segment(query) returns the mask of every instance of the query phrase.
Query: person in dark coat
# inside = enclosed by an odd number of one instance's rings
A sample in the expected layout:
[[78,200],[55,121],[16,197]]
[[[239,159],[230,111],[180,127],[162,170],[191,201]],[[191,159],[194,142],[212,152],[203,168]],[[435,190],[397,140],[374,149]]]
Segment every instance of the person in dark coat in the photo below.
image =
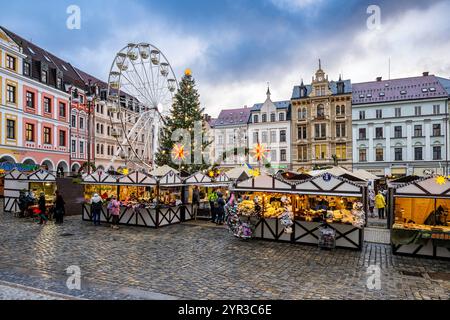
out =
[[23,218],[25,215],[25,210],[27,209],[28,205],[28,203],[27,198],[24,191],[20,191],[20,193],[18,201],[19,210],[20,210],[19,214],[19,218]]
[[197,214],[200,202],[200,192],[198,186],[194,186],[192,199],[193,209],[194,220],[198,219],[197,218]]
[[62,195],[57,191],[55,192],[56,197],[54,207],[54,211],[55,223],[58,224],[62,224],[63,222],[63,217],[65,213],[65,200],[64,202]]
[[224,198],[223,200],[223,195],[222,193],[218,193],[218,197],[217,204],[218,202],[217,213],[217,225],[223,224],[224,223],[225,207],[226,204]]
[[40,220],[39,224],[46,224],[47,220],[48,221],[46,209],[46,201],[44,192],[41,192],[40,195],[38,202],[38,207],[40,212],[39,214]]

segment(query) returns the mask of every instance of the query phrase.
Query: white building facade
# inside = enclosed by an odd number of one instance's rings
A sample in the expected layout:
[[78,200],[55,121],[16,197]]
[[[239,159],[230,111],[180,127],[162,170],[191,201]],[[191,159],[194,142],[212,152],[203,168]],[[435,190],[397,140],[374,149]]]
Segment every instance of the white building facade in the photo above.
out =
[[448,105],[450,80],[444,79],[425,73],[420,77],[416,77],[381,81],[381,77],[372,82],[353,84],[352,113],[353,157],[353,168],[364,169],[378,176],[392,176],[438,174],[449,174],[448,163],[450,158]]
[[[291,168],[291,141],[290,101],[284,101],[274,102],[270,99],[271,94],[268,88],[266,101],[262,104],[255,104],[252,108],[248,128],[248,137],[250,154],[249,157],[249,163],[253,166],[261,165],[264,163],[270,163],[271,168],[285,170]],[[267,151],[263,160],[259,163],[252,152],[258,144],[262,145]]]
[[214,151],[214,162],[224,168],[229,168],[244,164],[248,161],[248,156],[246,150],[248,151],[248,123],[250,115],[250,108],[245,107],[241,108],[233,109],[225,109],[221,111],[218,117],[214,122],[213,127],[214,139],[212,147]]

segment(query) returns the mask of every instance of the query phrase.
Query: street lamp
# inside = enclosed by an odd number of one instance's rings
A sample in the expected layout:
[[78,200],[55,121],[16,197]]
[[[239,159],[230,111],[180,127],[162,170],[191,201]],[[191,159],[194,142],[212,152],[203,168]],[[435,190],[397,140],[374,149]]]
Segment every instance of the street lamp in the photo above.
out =
[[[93,104],[93,101],[95,106],[95,102],[98,95],[98,87],[96,83],[93,87],[91,84],[91,79],[89,79],[87,84],[85,84],[86,88],[85,92],[87,93],[86,98],[88,102],[88,119],[87,123],[88,135],[88,143],[87,148],[88,146],[87,154],[88,160],[87,158],[88,168],[88,174],[90,174],[91,168],[91,145],[92,135],[91,128],[92,102]],[[95,155],[94,157],[94,163],[95,161]]]

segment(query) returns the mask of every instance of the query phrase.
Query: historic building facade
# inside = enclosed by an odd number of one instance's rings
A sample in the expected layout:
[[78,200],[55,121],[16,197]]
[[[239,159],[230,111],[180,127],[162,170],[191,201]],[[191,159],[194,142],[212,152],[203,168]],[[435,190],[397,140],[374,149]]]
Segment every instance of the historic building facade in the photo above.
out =
[[354,144],[353,153],[354,167],[367,170],[376,175],[381,176],[423,175],[432,173],[439,174],[448,174],[448,163],[450,154],[449,145],[449,133],[448,102],[450,91],[450,80],[425,73],[422,76],[388,80],[377,79],[377,81],[353,84],[353,128],[352,132]]
[[265,155],[266,160],[270,162],[271,168],[278,170],[286,170],[291,168],[291,149],[290,138],[291,134],[290,101],[283,101],[273,102],[271,99],[271,94],[268,87],[266,101],[263,103],[255,104],[251,109],[248,128],[249,162],[252,166],[262,165],[264,161],[258,162],[254,155],[255,147],[259,144],[263,146],[267,151]]
[[350,80],[329,81],[319,62],[319,68],[315,74],[310,85],[304,85],[303,80],[300,85],[294,87],[291,102],[291,120],[292,128],[291,132],[292,166],[294,171],[300,171],[329,166],[337,164],[351,170],[352,164],[352,144],[351,125],[352,107],[351,103],[352,93],[352,85]]
[[58,169],[68,173],[70,160],[69,147],[69,137],[70,133],[69,122],[69,103],[70,95],[65,92],[64,84],[69,78],[69,65],[54,56],[4,28],[0,28],[0,133],[0,157],[2,161],[39,165],[54,171]]
[[233,109],[222,109],[217,119],[215,119],[212,125],[213,126],[214,140],[213,145],[214,153],[214,162],[222,167],[227,168],[233,167],[248,162],[248,157],[245,152],[248,147],[248,123],[250,116],[250,108],[246,107]]

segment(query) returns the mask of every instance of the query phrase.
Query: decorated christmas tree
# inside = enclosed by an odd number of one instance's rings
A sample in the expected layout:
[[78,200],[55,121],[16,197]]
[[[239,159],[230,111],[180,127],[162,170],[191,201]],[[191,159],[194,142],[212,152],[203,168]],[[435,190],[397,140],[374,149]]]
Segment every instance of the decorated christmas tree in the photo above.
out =
[[[211,142],[207,140],[206,128],[203,115],[204,110],[200,105],[199,96],[194,79],[190,70],[187,69],[180,83],[179,89],[175,96],[174,102],[169,115],[165,117],[165,123],[160,134],[160,144],[158,152],[156,155],[156,162],[157,166],[168,165],[171,167],[191,173],[206,169],[211,165],[205,162],[202,155],[206,153],[206,149]],[[173,140],[173,136],[174,132],[184,132],[184,136],[177,139]]]

